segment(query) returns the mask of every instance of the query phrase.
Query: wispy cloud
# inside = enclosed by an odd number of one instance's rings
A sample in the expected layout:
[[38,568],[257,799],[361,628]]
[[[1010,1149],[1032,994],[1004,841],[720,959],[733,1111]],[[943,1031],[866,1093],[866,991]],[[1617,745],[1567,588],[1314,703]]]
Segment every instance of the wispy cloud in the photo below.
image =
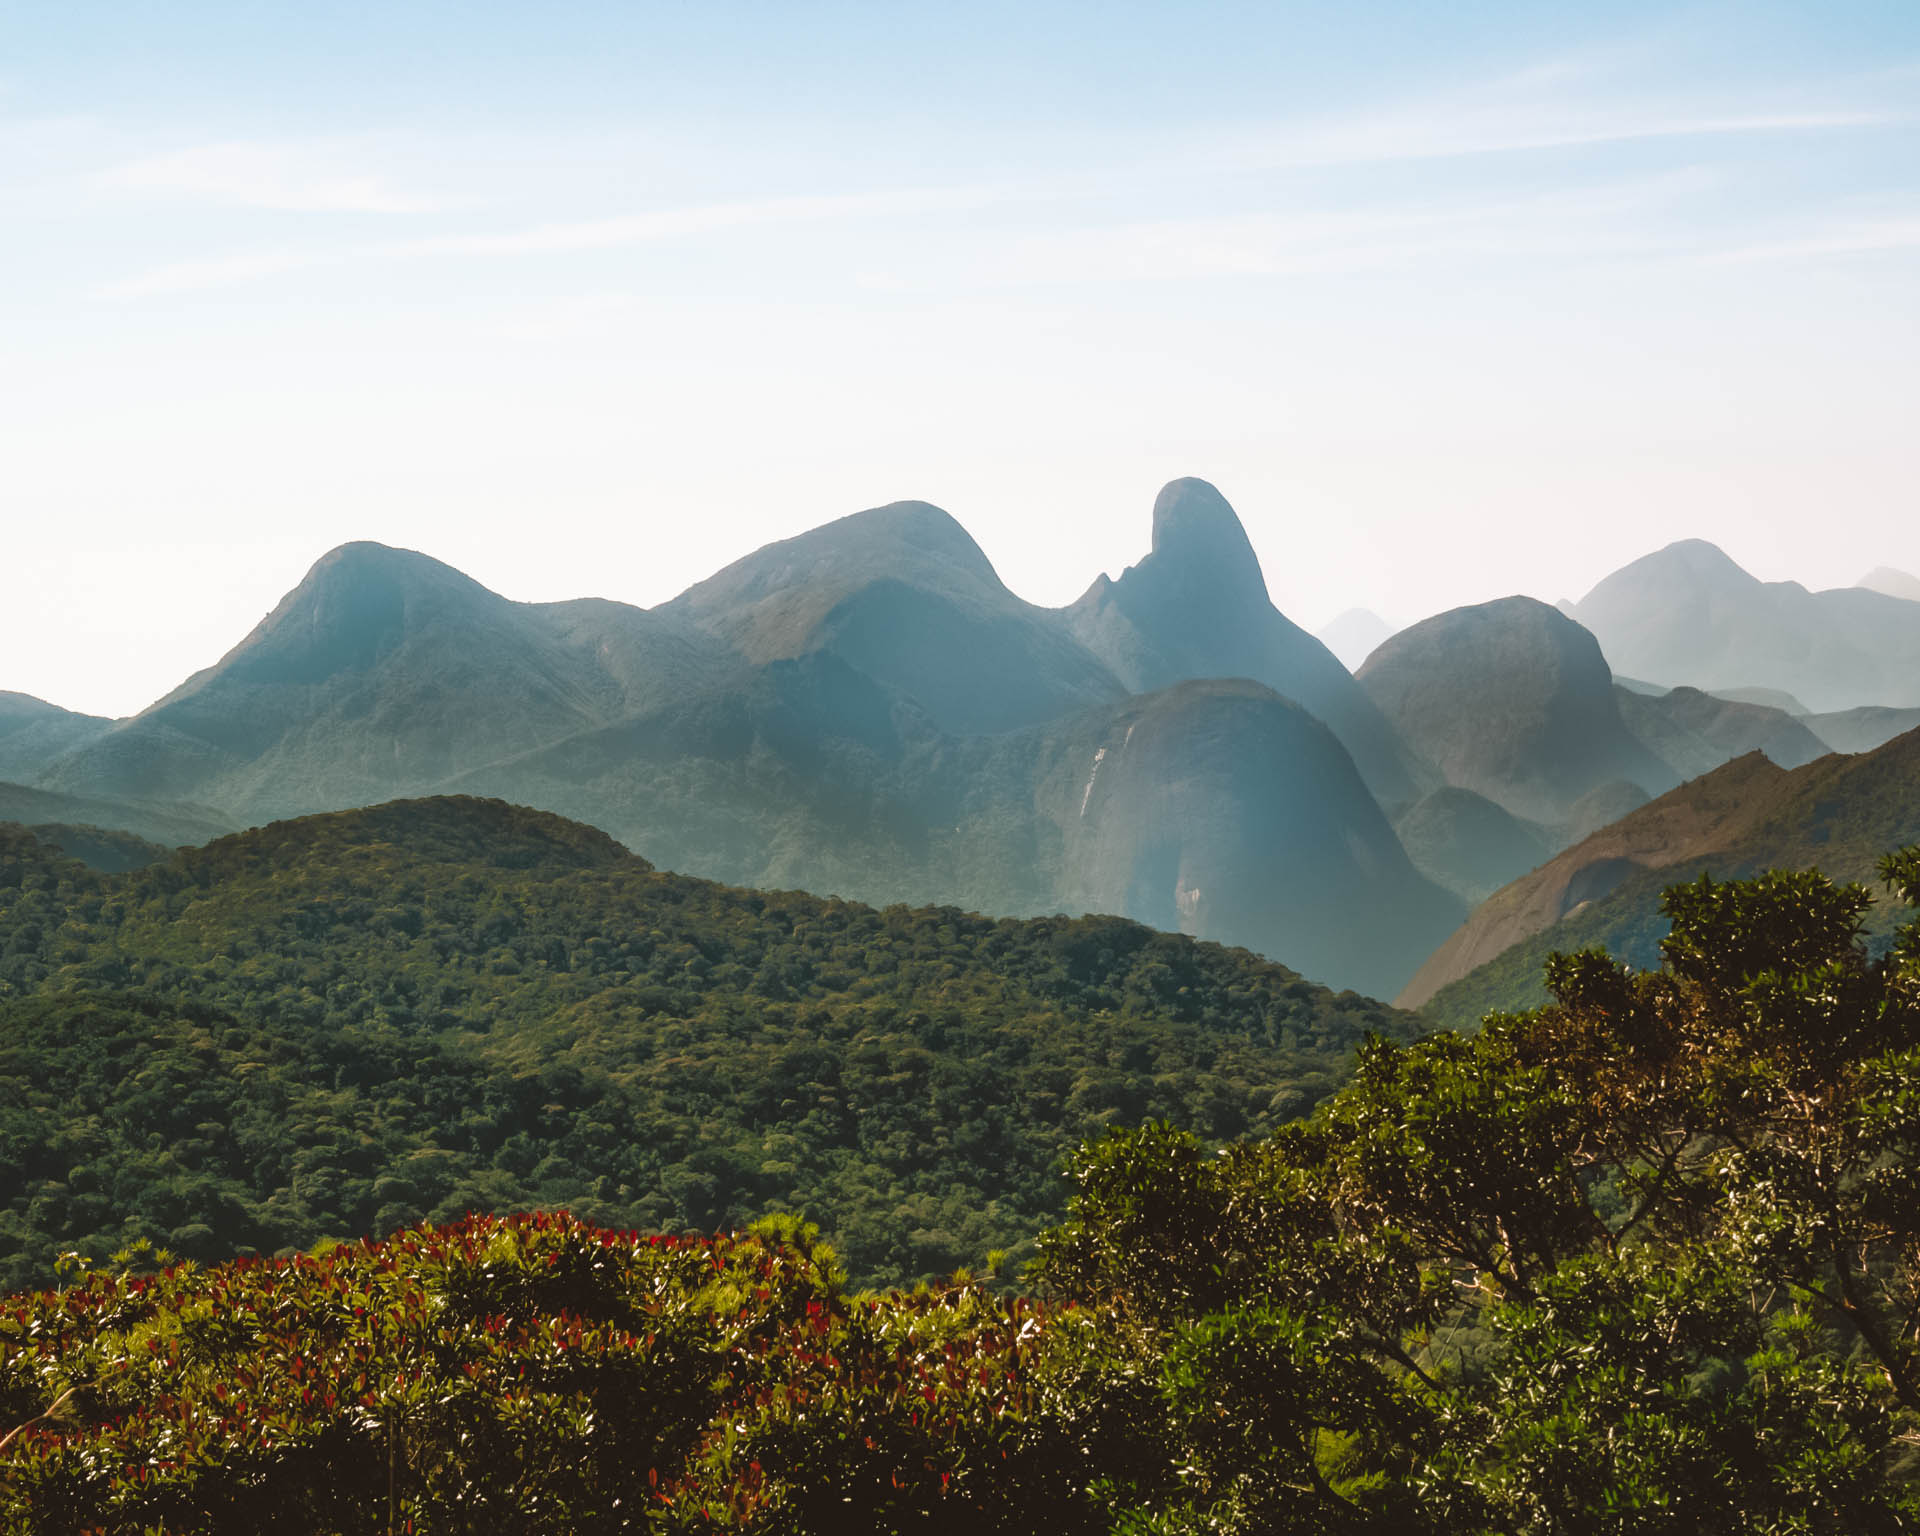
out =
[[874,216],[904,216],[915,213],[976,207],[995,200],[1000,194],[989,187],[902,189],[868,193],[791,196],[717,203],[590,220],[558,222],[502,233],[474,233],[429,238],[393,247],[395,254],[540,254],[614,248],[762,225],[803,223]]
[[1791,111],[1693,115],[1652,112],[1625,115],[1464,108],[1390,113],[1279,136],[1247,151],[1247,157],[1272,166],[1304,166],[1440,159],[1598,146],[1637,141],[1861,128],[1904,121],[1899,113],[1863,110]]
[[870,217],[903,217],[938,210],[961,210],[982,206],[1003,194],[989,187],[899,189],[866,193],[778,197],[715,203],[586,220],[551,222],[503,231],[478,231],[330,247],[275,248],[168,265],[109,284],[98,290],[97,297],[124,300],[226,287],[304,269],[403,261],[442,256],[505,256],[556,254],[632,247],[748,228]]
[[109,187],[146,196],[240,208],[308,213],[366,213],[400,214],[430,211],[436,206],[432,199],[394,187],[384,175],[351,165],[352,153],[337,145],[245,141],[209,144],[128,161],[104,172],[101,179]]
[[1714,253],[1706,259],[1715,264],[1745,264],[1867,254],[1920,248],[1920,214],[1836,224],[1804,236],[1757,242]]
[[96,298],[125,301],[182,293],[227,288],[286,273],[352,260],[350,251],[329,252],[315,249],[277,248],[232,253],[226,256],[169,264],[129,278],[109,283],[96,290]]
[[1529,68],[1416,99],[1280,128],[1243,146],[1246,159],[1276,167],[1429,160],[1582,148],[1655,140],[1839,131],[1910,121],[1914,115],[1898,72],[1817,87],[1803,85],[1704,102],[1695,97],[1679,103],[1644,96],[1623,101],[1611,79],[1624,61],[1611,51],[1546,60]]
[[1235,277],[1269,277],[1407,270],[1467,261],[1482,267],[1539,259],[1589,261],[1670,251],[1677,239],[1657,222],[1662,211],[1682,204],[1711,180],[1699,170],[1677,171],[1528,196],[1459,198],[1431,195],[1345,208],[1304,208],[1133,221],[1035,236],[1009,243],[996,259],[976,264],[982,275],[999,282],[1154,281]]

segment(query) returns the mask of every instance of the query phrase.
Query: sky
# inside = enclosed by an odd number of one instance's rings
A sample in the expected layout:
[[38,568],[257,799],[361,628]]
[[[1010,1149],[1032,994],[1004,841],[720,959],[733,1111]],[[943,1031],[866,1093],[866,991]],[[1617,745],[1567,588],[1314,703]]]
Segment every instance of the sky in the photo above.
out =
[[1611,570],[1678,537],[1710,538],[1759,577],[1846,586],[1873,566],[1920,569],[1920,6],[1906,0],[1793,3],[1062,4],[698,3],[0,3],[0,685],[93,713],[131,714],[234,645],[326,549],[363,537],[428,552],[512,598],[660,601],[763,543],[891,499],[924,498],[955,514],[1023,598],[1057,606],[1145,553],[1155,491],[1178,474],[1213,480],[1241,512],[1279,607],[1311,629],[1358,605],[1397,623],[1514,592],[1575,599]]

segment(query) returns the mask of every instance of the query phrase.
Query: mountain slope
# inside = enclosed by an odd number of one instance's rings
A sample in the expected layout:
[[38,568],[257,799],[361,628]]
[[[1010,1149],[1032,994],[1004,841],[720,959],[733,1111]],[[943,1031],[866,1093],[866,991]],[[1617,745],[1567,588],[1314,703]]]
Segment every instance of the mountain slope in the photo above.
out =
[[1794,770],[1781,769],[1756,752],[1689,782],[1587,839],[1488,899],[1427,963],[1400,996],[1401,1006],[1422,1006],[1436,1022],[1473,1022],[1488,1008],[1521,1006],[1539,994],[1539,965],[1549,951],[1602,942],[1636,966],[1658,963],[1658,894],[1663,887],[1709,870],[1717,879],[1743,876],[1763,869],[1817,866],[1833,877],[1872,882],[1879,854],[1920,839],[1920,731],[1915,731],[1858,757],[1832,753]]
[[1857,587],[1813,592],[1794,582],[1762,583],[1704,540],[1686,540],[1644,557],[1605,578],[1574,607],[1572,615],[1595,635],[1612,665],[1632,676],[1705,689],[1761,687],[1786,691],[1821,713],[1865,705],[1920,706],[1920,603]]
[[1591,635],[1550,606],[1522,596],[1444,612],[1398,633],[1370,657],[1357,679],[1406,742],[1441,771],[1449,785],[1473,791],[1527,821],[1562,823],[1581,796],[1619,779],[1656,793],[1676,783],[1678,776],[1635,739],[1624,724],[1606,660]]
[[613,1226],[675,1231],[740,1224],[768,1210],[802,1211],[828,1228],[862,1281],[898,1283],[1016,1245],[1060,1211],[1060,1158],[1106,1124],[1165,1117],[1212,1138],[1260,1132],[1309,1107],[1342,1078],[1365,1031],[1405,1037],[1412,1021],[1368,999],[1330,992],[1257,957],[1111,918],[992,920],[949,908],[881,910],[811,895],[736,889],[655,870],[594,829],[498,802],[442,798],[301,819],[222,839],[128,876],[98,877],[5,826],[0,833],[0,1283],[37,1284],[66,1247],[100,1259],[140,1235],[206,1261],[246,1245],[269,1252],[475,1210],[565,1206]]
[[1423,798],[1398,818],[1394,828],[1411,862],[1425,876],[1473,905],[1519,876],[1544,862],[1559,844],[1554,829],[1516,817],[1493,802],[1469,790],[1447,786]]
[[1617,687],[1616,698],[1624,723],[1645,745],[1685,779],[1694,778],[1751,751],[1760,751],[1779,766],[1793,769],[1832,750],[1807,724],[1774,707],[1707,694],[1684,686],[1654,697]]
[[1245,676],[1293,700],[1327,724],[1346,747],[1374,796],[1385,806],[1403,805],[1432,785],[1432,773],[1407,747],[1327,647],[1287,619],[1272,605],[1256,555],[1233,508],[1211,484],[1192,478],[1170,482],[1154,502],[1151,552],[1114,581],[1103,575],[1062,616],[1073,634],[1133,692],[1144,693],[1193,679]]
[[1024,602],[1007,590],[972,537],[947,513],[924,502],[903,502],[868,510],[760,549],[690,589],[658,611],[711,634],[754,665],[826,652],[915,700],[943,729],[960,734],[990,733],[1031,725],[1119,695],[1125,690],[1103,665],[1059,629],[1046,611]]

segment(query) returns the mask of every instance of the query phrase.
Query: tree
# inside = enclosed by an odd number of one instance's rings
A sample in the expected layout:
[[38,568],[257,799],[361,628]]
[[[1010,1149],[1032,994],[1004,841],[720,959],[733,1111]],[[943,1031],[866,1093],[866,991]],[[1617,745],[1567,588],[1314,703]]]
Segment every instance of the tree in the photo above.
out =
[[[1069,1221],[1043,1239],[1035,1275],[1056,1293],[1133,1317],[1160,1380],[1195,1529],[1577,1532],[1896,1531],[1920,1521],[1911,1457],[1920,1405],[1920,925],[1910,920],[1878,959],[1859,940],[1868,892],[1809,871],[1673,886],[1663,900],[1670,927],[1659,970],[1635,974],[1598,951],[1552,958],[1547,1008],[1487,1019],[1478,1035],[1367,1042],[1352,1081],[1305,1121],[1215,1156],[1165,1126],[1113,1134],[1077,1159]],[[1920,849],[1883,860],[1882,877],[1910,906],[1920,901]]]

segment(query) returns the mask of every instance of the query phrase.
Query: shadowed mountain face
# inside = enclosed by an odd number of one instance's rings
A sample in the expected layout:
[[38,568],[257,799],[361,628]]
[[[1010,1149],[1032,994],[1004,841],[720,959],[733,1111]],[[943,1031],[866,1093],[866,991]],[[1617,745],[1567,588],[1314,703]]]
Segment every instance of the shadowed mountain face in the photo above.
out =
[[[1068,748],[1067,763],[1086,767],[1076,804],[1044,795],[1042,802],[1064,841],[1061,894],[1073,907],[1133,912],[1157,926],[1257,948],[1272,931],[1288,933],[1298,953],[1337,984],[1376,992],[1405,969],[1418,935],[1445,936],[1465,907],[1417,873],[1337,738],[1307,711],[1255,683],[1228,680],[1183,684],[1137,701],[1078,736],[1082,758]],[[1066,733],[1055,732],[1048,750],[1057,758]],[[1042,781],[1057,788],[1057,773]]]
[[1133,692],[1147,692],[1192,678],[1247,677],[1300,704],[1331,728],[1351,754],[1369,788],[1384,806],[1405,805],[1434,780],[1327,647],[1284,617],[1270,601],[1258,561],[1236,514],[1214,487],[1199,479],[1182,479],[1165,486],[1154,505],[1152,551],[1114,582],[1103,575],[1063,614],[1073,634]]
[[1049,612],[1024,602],[1005,588],[979,546],[949,514],[924,502],[903,502],[863,512],[759,550],[689,590],[659,612],[717,638],[753,664],[828,652],[916,701],[942,728],[958,733],[991,733],[1030,725],[1122,695],[1125,690],[1102,663],[1062,631]]
[[1709,690],[1758,686],[1787,692],[1819,713],[1867,705],[1920,706],[1920,604],[1861,587],[1812,592],[1794,582],[1762,583],[1709,543],[1689,539],[1642,558],[1601,581],[1571,612],[1596,636],[1612,665],[1630,676]]
[[[1400,997],[1401,1006],[1423,1006],[1438,1024],[1473,1024],[1486,1009],[1527,1007],[1541,998],[1541,967],[1547,953],[1599,944],[1635,966],[1657,965],[1665,925],[1658,915],[1662,888],[1709,871],[1715,879],[1740,878],[1768,868],[1818,867],[1834,878],[1877,883],[1875,867],[1881,853],[1920,839],[1920,729],[1860,756],[1830,754],[1788,771],[1755,752],[1690,781],[1588,838],[1488,898],[1426,963]],[[1883,941],[1892,914],[1879,907],[1870,919],[1868,938]]]
[[1441,770],[1448,784],[1473,791],[1521,818],[1548,824],[1564,822],[1576,801],[1592,790],[1619,779],[1656,793],[1672,786],[1679,776],[1636,739],[1623,723],[1606,660],[1591,635],[1555,609],[1529,598],[1515,597],[1444,613],[1400,632],[1374,653],[1357,678],[1408,745]]

